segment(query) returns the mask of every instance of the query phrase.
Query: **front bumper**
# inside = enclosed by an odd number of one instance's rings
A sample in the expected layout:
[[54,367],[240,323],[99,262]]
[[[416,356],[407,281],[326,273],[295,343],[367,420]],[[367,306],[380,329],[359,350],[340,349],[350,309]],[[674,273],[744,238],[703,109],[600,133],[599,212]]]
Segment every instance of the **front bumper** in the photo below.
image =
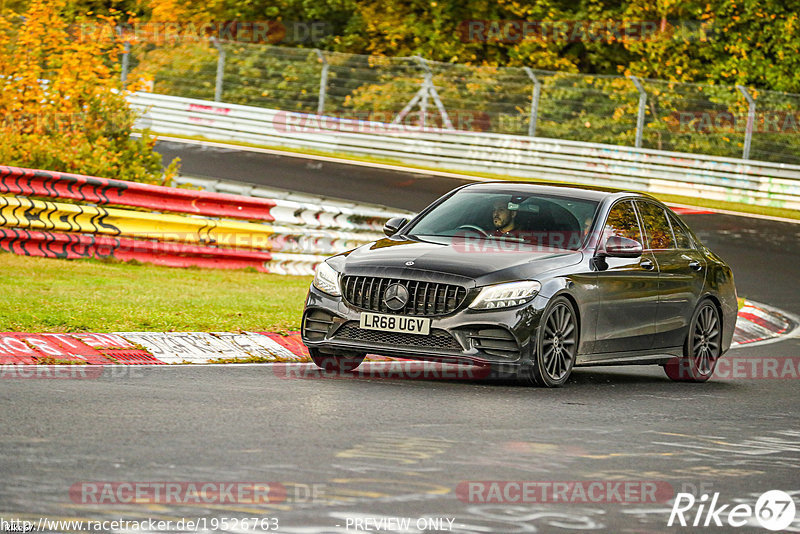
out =
[[315,348],[324,353],[335,354],[358,352],[400,358],[509,368],[513,370],[529,361],[533,353],[539,320],[547,303],[547,298],[538,296],[526,305],[497,310],[472,310],[463,306],[455,312],[444,316],[431,316],[431,331],[429,335],[403,334],[360,329],[359,323],[362,310],[352,306],[339,297],[334,297],[318,290],[312,285],[307,296],[302,322],[302,341],[308,348]]

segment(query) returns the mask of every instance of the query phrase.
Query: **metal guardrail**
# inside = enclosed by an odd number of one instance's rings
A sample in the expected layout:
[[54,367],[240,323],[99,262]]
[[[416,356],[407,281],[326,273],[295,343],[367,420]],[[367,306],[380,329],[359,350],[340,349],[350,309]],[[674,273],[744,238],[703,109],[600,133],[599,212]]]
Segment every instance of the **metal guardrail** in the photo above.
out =
[[[304,202],[155,186],[102,178],[0,166],[0,191],[17,196],[0,196],[0,248],[18,254],[66,258],[115,258],[123,261],[136,260],[166,265],[235,268],[253,267],[260,271],[284,274],[312,274],[315,266],[328,255],[348,250],[381,237],[377,230],[392,213],[368,205],[361,214],[357,207],[328,205],[308,199]],[[42,200],[30,196],[88,202],[84,204]]]
[[671,194],[800,210],[800,166],[702,155],[512,135],[412,127],[403,125],[343,119],[231,104],[227,104],[140,92],[130,96],[131,105],[142,113],[136,127],[163,133],[204,137],[216,140],[228,140],[271,146],[321,150],[388,158],[414,164],[453,170],[472,171],[547,181],[557,181],[631,189],[659,194]]
[[[541,137],[778,162],[800,165],[800,140],[798,126],[800,95],[738,85],[689,83],[627,76],[546,71],[525,66],[481,65],[433,61],[419,56],[405,57],[357,54],[244,42],[229,34],[205,43],[207,36],[187,35],[188,41],[155,42],[139,38],[122,58],[124,80],[126,59],[136,58],[131,77],[145,79],[151,92],[173,96],[359,119],[453,128],[466,130]],[[724,35],[693,27],[666,25],[656,31],[666,33],[658,38],[685,40],[725,39]]]

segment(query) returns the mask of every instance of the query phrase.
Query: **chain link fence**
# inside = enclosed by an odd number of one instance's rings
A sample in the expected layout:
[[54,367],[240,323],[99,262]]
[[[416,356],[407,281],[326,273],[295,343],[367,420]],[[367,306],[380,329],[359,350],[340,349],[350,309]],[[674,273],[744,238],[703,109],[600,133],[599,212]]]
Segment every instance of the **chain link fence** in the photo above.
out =
[[123,76],[144,78],[155,93],[368,121],[395,122],[441,128],[524,135],[768,161],[800,164],[800,95],[729,86],[692,84],[602,75],[588,75],[511,67],[486,67],[433,62],[417,57],[368,56],[259,44],[211,41],[162,46],[144,43],[131,45]]

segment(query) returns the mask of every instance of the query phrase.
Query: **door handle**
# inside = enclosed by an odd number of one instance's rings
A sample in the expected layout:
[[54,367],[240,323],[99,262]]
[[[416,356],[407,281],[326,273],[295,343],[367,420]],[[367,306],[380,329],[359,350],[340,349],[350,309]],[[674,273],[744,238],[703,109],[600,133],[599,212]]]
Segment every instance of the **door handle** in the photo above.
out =
[[640,262],[640,267],[641,267],[646,270],[652,270],[654,269],[654,265],[652,261],[650,260],[644,260]]
[[690,261],[688,265],[692,270],[699,271],[703,268],[700,262],[696,261]]

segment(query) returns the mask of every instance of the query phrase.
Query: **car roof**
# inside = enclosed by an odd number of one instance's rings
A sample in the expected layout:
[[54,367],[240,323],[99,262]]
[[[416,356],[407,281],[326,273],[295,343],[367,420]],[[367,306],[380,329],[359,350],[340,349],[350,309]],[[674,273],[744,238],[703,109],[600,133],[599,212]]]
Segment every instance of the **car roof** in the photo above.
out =
[[470,184],[461,188],[472,191],[501,192],[513,193],[517,192],[561,196],[579,199],[601,201],[610,197],[618,197],[632,195],[652,199],[650,195],[626,190],[586,185],[534,182],[497,180]]

